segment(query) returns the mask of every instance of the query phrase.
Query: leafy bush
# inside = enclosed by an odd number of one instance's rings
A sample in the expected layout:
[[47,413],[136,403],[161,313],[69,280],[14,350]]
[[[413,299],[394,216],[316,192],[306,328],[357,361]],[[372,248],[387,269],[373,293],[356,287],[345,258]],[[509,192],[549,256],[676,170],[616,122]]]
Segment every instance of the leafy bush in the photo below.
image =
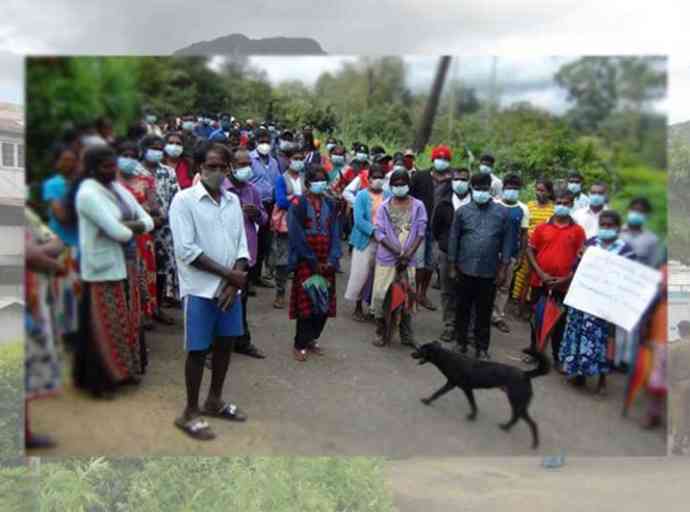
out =
[[24,405],[23,398],[24,385],[23,378],[23,367],[24,363],[23,342],[14,342],[9,344],[0,345],[0,457],[15,457],[23,453],[23,409]]

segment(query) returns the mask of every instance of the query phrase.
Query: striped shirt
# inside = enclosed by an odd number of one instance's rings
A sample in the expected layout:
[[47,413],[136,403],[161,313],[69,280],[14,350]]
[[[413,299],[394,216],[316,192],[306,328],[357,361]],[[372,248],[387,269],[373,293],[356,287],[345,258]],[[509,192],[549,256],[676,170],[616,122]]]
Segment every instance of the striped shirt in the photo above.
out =
[[555,207],[553,203],[548,203],[542,206],[535,200],[527,202],[527,208],[529,212],[529,221],[528,234],[531,235],[537,226],[546,222],[553,216]]

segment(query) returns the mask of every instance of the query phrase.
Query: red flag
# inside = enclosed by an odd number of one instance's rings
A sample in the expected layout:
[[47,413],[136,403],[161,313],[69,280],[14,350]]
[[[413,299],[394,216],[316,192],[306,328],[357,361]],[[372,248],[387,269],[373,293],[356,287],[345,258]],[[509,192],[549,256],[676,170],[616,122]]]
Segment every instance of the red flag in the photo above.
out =
[[543,311],[541,325],[539,329],[538,342],[538,349],[541,353],[546,346],[546,342],[549,336],[561,317],[563,311],[561,307],[551,294],[546,297]]

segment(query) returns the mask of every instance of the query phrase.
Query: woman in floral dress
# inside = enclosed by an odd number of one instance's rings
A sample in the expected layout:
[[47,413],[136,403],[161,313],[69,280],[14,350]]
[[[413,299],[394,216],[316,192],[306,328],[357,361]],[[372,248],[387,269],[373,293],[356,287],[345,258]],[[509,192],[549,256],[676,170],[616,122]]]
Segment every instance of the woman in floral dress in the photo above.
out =
[[[606,376],[610,371],[607,355],[607,347],[611,326],[607,321],[570,307],[567,314],[567,321],[559,358],[562,363],[564,371],[571,383],[578,387],[585,387],[587,377],[599,376],[597,393],[606,394]],[[601,212],[599,223],[600,228],[597,237],[591,239],[586,242],[585,247],[597,247],[630,259],[635,259],[635,255],[631,246],[619,237],[621,226],[621,218],[619,214],[612,210]]]
[[143,165],[153,175],[155,182],[155,200],[159,215],[159,220],[154,231],[155,248],[157,267],[157,310],[154,318],[161,323],[169,325],[174,324],[174,320],[162,311],[163,301],[167,299],[177,302],[179,298],[179,289],[171,229],[169,225],[168,214],[173,197],[179,191],[179,187],[175,170],[161,163],[164,153],[164,140],[156,136],[146,136],[141,143],[143,154]]
[[26,217],[25,240],[26,244],[25,269],[25,392],[26,407],[25,412],[25,445],[28,449],[53,447],[54,443],[51,438],[33,433],[30,427],[28,402],[31,400],[53,395],[60,391],[61,383],[61,367],[56,344],[58,327],[55,315],[55,299],[53,283],[55,274],[64,270],[59,263],[58,257],[64,246],[60,240],[40,219],[28,206],[25,211]]

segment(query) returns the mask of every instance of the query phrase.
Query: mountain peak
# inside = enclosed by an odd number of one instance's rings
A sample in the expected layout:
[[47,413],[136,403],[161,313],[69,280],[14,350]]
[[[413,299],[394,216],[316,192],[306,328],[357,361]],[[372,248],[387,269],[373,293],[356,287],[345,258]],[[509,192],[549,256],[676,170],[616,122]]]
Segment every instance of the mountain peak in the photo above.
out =
[[226,54],[249,55],[326,55],[326,53],[318,42],[310,38],[278,37],[252,39],[242,34],[234,33],[229,35],[216,38],[212,40],[197,42],[176,51],[172,54],[185,56],[200,55],[221,55]]

